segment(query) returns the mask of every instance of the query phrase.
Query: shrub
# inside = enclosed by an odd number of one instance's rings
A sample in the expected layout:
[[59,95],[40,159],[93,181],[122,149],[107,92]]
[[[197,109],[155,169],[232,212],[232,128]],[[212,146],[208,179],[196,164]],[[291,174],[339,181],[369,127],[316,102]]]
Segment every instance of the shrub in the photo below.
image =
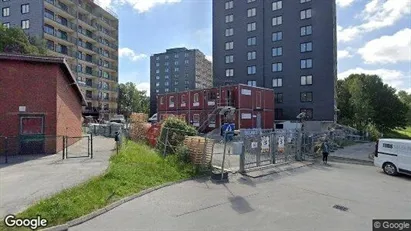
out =
[[176,152],[177,147],[183,143],[186,136],[193,136],[197,134],[196,129],[192,126],[189,125],[184,121],[180,119],[169,117],[164,122],[162,126],[161,132],[157,142],[157,147],[163,154],[165,142],[167,141],[166,150],[166,154],[172,154]]
[[190,151],[188,147],[184,145],[180,145],[176,148],[176,152],[175,153],[178,158],[178,161],[185,163],[191,163],[190,155]]

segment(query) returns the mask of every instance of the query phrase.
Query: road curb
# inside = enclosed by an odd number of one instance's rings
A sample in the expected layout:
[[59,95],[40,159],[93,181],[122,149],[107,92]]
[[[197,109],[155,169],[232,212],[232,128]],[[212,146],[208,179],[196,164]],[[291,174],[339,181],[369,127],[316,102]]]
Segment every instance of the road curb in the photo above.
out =
[[339,157],[333,156],[329,156],[327,161],[341,163],[352,164],[363,165],[370,166],[374,166],[374,164],[372,160],[366,161],[368,160],[361,160],[349,158]]
[[163,184],[162,185],[147,189],[133,195],[126,197],[95,211],[83,216],[70,221],[64,224],[42,229],[42,231],[68,231],[69,228],[75,226],[79,225],[94,218],[107,212],[125,203],[137,198],[158,190],[166,187],[182,183],[186,181],[194,180],[204,178],[208,176],[203,175],[201,176],[195,177],[187,179],[181,180],[175,182],[171,182]]

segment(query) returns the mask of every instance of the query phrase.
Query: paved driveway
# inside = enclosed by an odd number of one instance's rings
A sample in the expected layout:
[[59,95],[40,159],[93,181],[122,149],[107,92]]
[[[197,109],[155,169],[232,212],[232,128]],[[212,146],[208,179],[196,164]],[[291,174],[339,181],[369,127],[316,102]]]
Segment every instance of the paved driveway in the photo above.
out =
[[[112,138],[96,137],[93,139],[94,158],[76,158],[61,160],[62,155],[58,154],[14,164],[5,165],[0,163],[0,218],[10,213],[14,214],[23,210],[31,204],[39,200],[62,190],[76,185],[92,177],[100,174],[105,171],[108,165],[110,155],[112,154],[115,143]],[[87,145],[80,141],[69,148],[70,156],[87,155]],[[9,160],[12,164],[13,159]]]
[[[291,172],[285,172],[271,176],[252,180],[235,175],[228,184],[215,184],[208,181],[189,181],[159,190],[136,199],[120,206],[90,221],[69,229],[70,231],[97,230],[101,231],[130,230],[236,230],[317,230],[321,231],[338,230],[344,231],[351,230],[372,230],[371,222],[373,218],[410,218],[411,198],[411,177],[391,177],[384,174],[376,167],[333,163],[329,166],[324,166],[320,164],[297,169]],[[348,207],[348,211],[341,211],[332,207],[337,204]]]

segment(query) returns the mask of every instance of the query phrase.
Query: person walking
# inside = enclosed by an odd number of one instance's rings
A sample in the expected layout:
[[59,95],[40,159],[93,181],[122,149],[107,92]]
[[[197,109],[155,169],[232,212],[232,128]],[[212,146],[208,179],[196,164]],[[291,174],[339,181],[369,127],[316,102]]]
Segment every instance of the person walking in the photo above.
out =
[[329,146],[327,138],[323,143],[322,146],[323,162],[324,164],[328,164],[327,163],[329,152]]

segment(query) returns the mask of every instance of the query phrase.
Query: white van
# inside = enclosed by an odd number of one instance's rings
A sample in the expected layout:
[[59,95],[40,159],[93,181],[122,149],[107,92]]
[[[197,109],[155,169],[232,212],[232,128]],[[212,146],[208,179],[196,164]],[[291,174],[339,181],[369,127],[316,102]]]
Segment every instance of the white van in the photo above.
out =
[[399,173],[411,175],[411,140],[401,139],[378,139],[374,156],[374,165],[383,169],[384,172],[389,175],[396,175]]

